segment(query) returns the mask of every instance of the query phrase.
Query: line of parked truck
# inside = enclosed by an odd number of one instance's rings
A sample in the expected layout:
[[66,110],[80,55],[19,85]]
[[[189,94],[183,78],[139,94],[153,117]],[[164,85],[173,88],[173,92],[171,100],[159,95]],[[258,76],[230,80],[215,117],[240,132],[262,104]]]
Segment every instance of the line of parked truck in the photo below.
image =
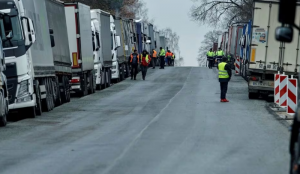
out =
[[155,31],[152,24],[146,23],[141,20],[119,18],[113,15],[100,9],[92,9],[88,6],[79,2],[67,3],[57,0],[0,0],[0,34],[1,38],[0,47],[0,69],[1,73],[0,84],[0,126],[5,126],[7,122],[7,114],[10,112],[17,112],[24,117],[33,118],[45,112],[51,111],[55,107],[65,103],[70,102],[71,93],[75,93],[83,96],[94,93],[97,90],[104,89],[111,86],[112,82],[118,82],[123,80],[129,76],[129,64],[128,59],[134,48],[140,53],[145,49],[150,53],[153,48],[158,52],[160,47],[167,48],[165,42],[166,38],[157,31]]
[[[291,43],[278,42],[275,37],[275,32],[276,28],[282,26],[278,21],[279,5],[279,1],[273,0],[255,0],[253,6],[253,16],[252,20],[245,22],[242,21],[231,25],[219,38],[219,46],[225,51],[227,55],[231,55],[232,59],[240,58],[240,75],[248,81],[248,93],[249,99],[253,99],[257,98],[261,95],[270,96],[274,96],[274,74],[280,73],[284,73],[287,75],[297,77],[300,70],[299,44],[300,36],[298,30],[294,29],[294,35],[297,36]],[[295,19],[296,24],[300,25],[300,17],[298,14]],[[300,12],[300,6],[297,6],[297,12]]]

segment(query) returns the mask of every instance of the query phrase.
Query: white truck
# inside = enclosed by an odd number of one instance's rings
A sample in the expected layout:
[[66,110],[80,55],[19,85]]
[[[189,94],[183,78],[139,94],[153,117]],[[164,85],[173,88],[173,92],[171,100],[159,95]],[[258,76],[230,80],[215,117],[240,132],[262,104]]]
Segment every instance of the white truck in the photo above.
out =
[[120,78],[120,63],[118,59],[118,53],[117,49],[121,46],[120,36],[118,35],[117,34],[115,23],[115,20],[113,16],[111,14],[110,16],[110,22],[111,38],[112,43],[111,47],[112,61],[111,79],[116,82],[119,82]]
[[[293,42],[289,43],[284,43],[276,41],[275,36],[275,29],[282,25],[278,21],[278,9],[279,1],[264,1],[258,0],[260,1],[254,1],[254,9],[251,46],[251,54],[249,62],[248,75],[249,75],[248,88],[249,99],[257,98],[260,93],[266,95],[273,95],[274,91],[274,75],[279,71],[288,75],[293,75],[298,76],[299,70],[299,32],[294,28],[294,32],[297,37],[293,39]],[[299,26],[300,16],[296,15],[296,25]]]
[[92,36],[90,7],[84,4],[77,2],[72,3],[64,3],[65,7],[65,12],[67,24],[68,36],[68,40],[70,52],[70,58],[72,61],[72,70],[71,91],[78,94],[82,96],[89,94],[94,93],[96,88],[96,78],[94,70],[93,47]]
[[[7,81],[6,77],[3,72],[6,68],[5,63],[5,58],[2,44],[2,40],[0,38],[0,73],[1,71],[0,80],[0,127],[2,127],[6,126],[7,122],[7,115],[9,110],[8,105],[8,94]],[[8,15],[0,13],[0,20],[2,24],[3,20],[9,20],[10,17]],[[1,38],[4,33],[2,31],[0,34]]]
[[[128,34],[126,26],[124,25],[127,23],[120,18],[115,16],[114,21],[115,27],[117,35],[116,42],[117,40],[117,59],[119,70],[118,68],[119,72],[116,82],[121,81],[125,79],[125,74],[128,66],[127,64],[128,62],[126,58],[126,50],[128,50],[128,46],[127,42]],[[114,72],[112,75],[114,76]]]
[[46,6],[45,5],[45,0],[29,0],[25,1],[19,0],[7,0],[3,1],[0,1],[0,12],[5,13],[10,17],[2,22],[0,26],[4,33],[2,37],[3,44],[5,55],[6,69],[5,74],[7,78],[8,95],[9,103],[9,109],[13,111],[21,111],[24,116],[32,118],[42,113],[42,107],[45,111],[49,111],[53,109],[55,105],[55,89],[57,89],[55,65],[54,64],[52,49],[54,42],[53,38],[50,35],[52,30],[49,30]]

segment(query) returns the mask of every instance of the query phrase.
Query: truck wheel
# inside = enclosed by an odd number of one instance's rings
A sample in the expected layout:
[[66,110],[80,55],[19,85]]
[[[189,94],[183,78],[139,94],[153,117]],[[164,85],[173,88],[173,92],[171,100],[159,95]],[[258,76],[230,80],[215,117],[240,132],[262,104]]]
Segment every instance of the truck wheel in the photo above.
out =
[[62,101],[62,103],[66,103],[70,101],[70,95],[69,84],[68,86],[69,82],[68,77],[63,76],[62,79],[61,84],[62,82],[62,92],[60,92],[61,97]]
[[87,76],[85,73],[83,76],[83,80],[82,84],[83,82],[82,86],[81,97],[86,96],[88,94],[87,83]]
[[60,93],[60,89],[58,77],[55,78],[54,87],[54,91],[56,98],[55,105],[56,107],[62,105],[62,101]]
[[42,113],[42,108],[41,104],[42,106],[41,99],[41,95],[40,90],[39,81],[36,80],[35,82],[35,86],[36,102],[36,115],[41,115]]
[[259,93],[255,93],[249,92],[248,94],[248,98],[251,99],[258,99],[259,97]]
[[26,118],[35,118],[36,116],[35,107],[27,107],[29,108],[25,108],[23,109],[21,115],[22,113],[25,117],[26,115]]
[[7,122],[7,113],[6,115],[7,102],[5,100],[4,96],[2,92],[0,92],[0,107],[1,105],[0,110],[0,127],[2,127],[6,126]]
[[50,94],[49,98],[51,109],[52,110],[53,110],[55,106],[54,91],[54,86],[52,81],[53,80],[49,78],[48,81]]
[[107,87],[110,87],[111,85],[111,70],[109,68],[108,73],[108,78]]
[[64,77],[65,81],[64,80],[65,84],[64,82],[65,86],[66,94],[66,100],[67,98],[66,102],[70,102],[71,98],[70,89],[70,85],[69,78],[68,77]]
[[102,80],[103,84],[101,82],[102,86],[101,88],[104,89],[106,88],[106,83],[107,79],[106,81],[107,77],[107,72],[105,69],[103,72],[103,76]]
[[92,74],[91,72],[88,76],[88,85],[89,83],[88,87],[89,86],[88,90],[88,94],[92,94],[93,90],[93,83]]

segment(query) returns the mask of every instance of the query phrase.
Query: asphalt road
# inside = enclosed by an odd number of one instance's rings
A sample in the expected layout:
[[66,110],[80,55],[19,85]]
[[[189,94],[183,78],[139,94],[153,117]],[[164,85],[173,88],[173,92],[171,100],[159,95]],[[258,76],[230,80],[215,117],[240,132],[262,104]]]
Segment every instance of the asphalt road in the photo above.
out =
[[109,88],[90,96],[75,100],[39,117],[35,119],[27,119],[11,123],[6,127],[0,129],[0,174],[127,174],[279,174],[288,173],[289,156],[288,151],[289,133],[287,127],[280,123],[266,108],[266,102],[262,100],[247,100],[247,84],[239,77],[234,77],[230,83],[228,94],[229,103],[220,103],[220,97],[219,84],[217,78],[217,70],[210,70],[206,68],[193,68],[189,67],[173,68],[167,68],[163,70],[155,69],[150,69],[146,81],[142,81],[140,75],[137,81],[126,80]]

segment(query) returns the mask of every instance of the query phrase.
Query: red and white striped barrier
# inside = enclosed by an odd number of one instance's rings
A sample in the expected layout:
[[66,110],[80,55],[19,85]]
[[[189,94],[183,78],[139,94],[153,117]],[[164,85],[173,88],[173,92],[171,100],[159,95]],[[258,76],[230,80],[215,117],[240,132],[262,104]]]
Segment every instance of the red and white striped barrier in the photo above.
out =
[[239,75],[240,71],[240,58],[238,57],[236,57],[235,64],[235,74],[238,75]]
[[287,106],[287,114],[289,114],[294,115],[296,111],[297,107],[297,79],[293,79],[293,77],[290,79],[288,79],[288,83],[287,86],[288,90],[287,95],[288,93]]
[[279,92],[280,97],[279,100],[279,106],[285,108],[287,107],[287,88],[288,76],[283,74],[284,75],[280,75],[279,79],[280,77]]
[[279,74],[275,74],[274,80],[275,78],[274,87],[274,103],[279,104],[280,95],[279,94],[280,88],[279,90],[280,78],[279,80],[280,74],[278,73]]

